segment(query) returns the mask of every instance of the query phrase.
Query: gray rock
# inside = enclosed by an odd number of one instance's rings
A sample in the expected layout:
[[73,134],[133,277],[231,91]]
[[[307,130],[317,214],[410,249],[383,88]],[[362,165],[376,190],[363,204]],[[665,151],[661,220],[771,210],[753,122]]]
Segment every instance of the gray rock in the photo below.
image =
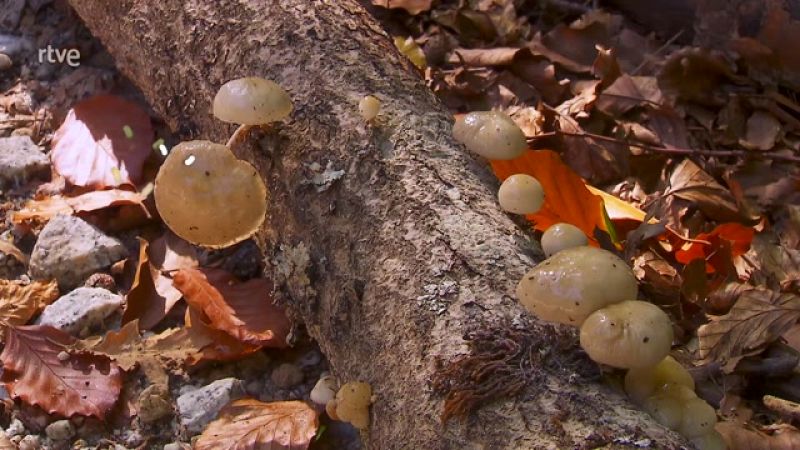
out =
[[[33,42],[27,38],[5,34],[0,34],[0,53],[4,53],[13,59],[25,53],[33,54],[34,50],[35,50]],[[38,55],[36,55],[37,59]]]
[[181,424],[190,433],[195,434],[200,432],[209,422],[217,417],[219,411],[228,403],[243,396],[243,388],[240,381],[234,378],[225,378],[180,396],[177,401]]
[[46,307],[37,322],[41,325],[48,325],[74,335],[78,335],[84,328],[93,329],[102,326],[106,318],[122,307],[124,298],[101,288],[94,288],[82,287],[70,292]]
[[31,139],[29,136],[12,136],[0,138],[0,185],[4,185],[12,183],[20,183],[26,181],[30,176],[41,173],[47,172],[50,163],[47,157]]
[[82,284],[93,273],[105,268],[127,256],[127,251],[120,241],[106,235],[82,219],[73,216],[59,215],[50,220],[40,234],[31,256],[29,266],[32,277],[38,279],[56,279],[61,290],[68,290]]
[[76,434],[74,426],[68,420],[58,420],[48,425],[45,430],[46,433],[49,438],[55,441],[65,441],[71,439]]
[[15,418],[11,422],[5,432],[8,437],[11,437],[24,434],[26,430],[23,422]]

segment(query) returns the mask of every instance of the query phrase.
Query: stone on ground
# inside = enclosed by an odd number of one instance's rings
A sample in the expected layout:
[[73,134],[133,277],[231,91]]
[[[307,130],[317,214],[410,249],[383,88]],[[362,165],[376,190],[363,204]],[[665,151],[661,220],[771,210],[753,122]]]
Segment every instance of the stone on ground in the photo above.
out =
[[101,288],[82,287],[70,292],[46,307],[37,322],[42,325],[48,325],[74,335],[79,335],[83,329],[100,329],[107,318],[123,306],[123,297]]

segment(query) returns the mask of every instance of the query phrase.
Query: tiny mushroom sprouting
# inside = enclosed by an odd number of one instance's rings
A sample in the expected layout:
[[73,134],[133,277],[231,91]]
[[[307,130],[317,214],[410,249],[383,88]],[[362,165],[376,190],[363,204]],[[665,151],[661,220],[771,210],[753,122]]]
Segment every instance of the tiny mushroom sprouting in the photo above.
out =
[[250,163],[236,158],[230,150],[223,145],[207,141],[187,141],[174,147],[160,168],[155,181],[155,199],[157,210],[166,224],[175,234],[192,243],[209,248],[220,248],[232,245],[248,238],[256,232],[265,219],[267,208],[267,189],[257,171]]
[[546,229],[541,238],[541,246],[546,256],[549,257],[565,249],[570,248],[588,245],[588,238],[581,229],[568,223],[556,223]]
[[595,311],[610,304],[637,297],[637,283],[632,271],[619,257],[605,250],[587,246],[567,249],[556,254],[531,269],[520,281],[516,290],[517,297],[521,304],[541,319],[565,324],[578,326]]
[[540,210],[544,202],[544,191],[541,185],[537,179],[527,174],[514,174],[505,179],[498,190],[498,200],[502,209],[508,212],[516,214],[533,214]]
[[373,95],[368,95],[363,97],[360,101],[358,106],[359,112],[364,120],[368,122],[372,122],[376,118],[380,111],[381,103],[379,99]]
[[239,124],[240,126],[229,140],[228,147],[233,145],[247,133],[252,126],[264,125],[281,120],[289,115],[293,108],[291,99],[286,91],[273,81],[258,77],[245,77],[226,82],[218,91],[213,102],[213,115],[218,119],[224,122]]
[[313,388],[310,393],[310,400],[316,404],[323,406],[327,405],[330,401],[334,399],[336,394],[336,381],[334,377],[329,375],[325,375],[320,377],[320,378]]
[[456,119],[453,129],[453,135],[455,139],[465,145],[468,150],[488,159],[503,160],[513,159],[520,156],[527,148],[527,142],[524,134],[517,124],[507,115],[501,112],[493,111],[481,111],[469,113]]
[[687,370],[677,361],[670,356],[666,356],[665,358],[653,366],[630,369],[626,374],[624,381],[625,390],[628,395],[635,403],[640,404],[648,397],[670,385],[680,385],[684,386],[693,392],[695,385],[694,380]]
[[360,382],[350,382],[341,386],[336,395],[335,402],[335,414],[339,420],[351,423],[355,427],[359,429],[366,429],[369,425],[369,408],[371,401],[372,391],[371,387],[368,383]]
[[648,302],[629,300],[610,305],[597,310],[587,317],[580,328],[580,344],[593,361],[619,368],[636,368],[653,366],[663,359],[669,352],[673,339],[673,330],[669,316],[658,307]]

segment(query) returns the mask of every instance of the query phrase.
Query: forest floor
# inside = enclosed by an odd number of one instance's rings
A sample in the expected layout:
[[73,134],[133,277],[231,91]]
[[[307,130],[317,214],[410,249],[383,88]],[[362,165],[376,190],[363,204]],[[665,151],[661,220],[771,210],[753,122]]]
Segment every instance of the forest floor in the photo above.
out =
[[[528,217],[533,240],[552,223],[568,222],[582,229],[594,244],[624,256],[640,282],[640,295],[668,312],[676,326],[673,356],[692,372],[699,396],[718,409],[718,430],[733,449],[800,449],[800,325],[800,113],[793,61],[780,51],[758,59],[781,39],[791,41],[793,19],[776,14],[749,38],[735,37],[712,46],[702,31],[651,30],[617,11],[569,1],[474,0],[466,2],[411,0],[375,0],[371,10],[436,94],[455,114],[492,109],[508,112],[525,133],[531,148],[557,152],[559,159],[538,151],[511,163],[491,163],[499,179],[516,172],[548,172],[545,192],[554,192],[541,212]],[[251,240],[214,252],[196,247],[171,234],[158,217],[151,194],[157,169],[177,139],[149,109],[135,88],[116,71],[113,61],[62,1],[14,0],[0,15],[0,319],[4,323],[3,376],[0,448],[187,448],[230,400],[247,397],[261,401],[248,407],[277,414],[305,399],[328,368],[324,356],[297,325],[267,339],[234,339],[246,328],[212,312],[215,302],[248,302],[263,280],[259,252]],[[322,405],[291,414],[313,414],[315,422],[304,427],[312,449],[359,448],[356,429],[326,416]],[[74,377],[96,388],[87,402],[79,385],[59,399],[48,394],[60,380]],[[101,156],[111,145],[124,161],[139,161],[139,170],[123,170]],[[118,126],[109,143],[87,131],[87,125]],[[608,383],[620,384],[620,373],[608,371]],[[52,368],[53,380],[33,375]],[[78,250],[66,242],[89,242]],[[235,278],[238,291],[225,290]]]

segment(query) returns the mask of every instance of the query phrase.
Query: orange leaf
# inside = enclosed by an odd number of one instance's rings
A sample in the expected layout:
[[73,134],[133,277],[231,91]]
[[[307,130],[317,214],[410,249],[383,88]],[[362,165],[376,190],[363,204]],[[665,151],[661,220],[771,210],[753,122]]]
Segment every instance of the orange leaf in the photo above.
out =
[[50,326],[38,326],[7,327],[5,333],[5,346],[0,356],[4,368],[0,379],[12,397],[19,398],[26,403],[39,406],[46,411],[68,417],[77,414],[97,417],[102,420],[116,402],[121,389],[122,379],[118,366],[106,356],[83,352],[69,351],[68,346],[74,343],[75,339],[63,332]]
[[10,280],[0,280],[0,320],[12,325],[24,325],[36,314],[59,297],[59,290],[56,282],[34,281],[28,284],[23,284],[19,282]]
[[272,285],[270,281],[264,278],[254,279],[244,282],[237,282],[231,274],[223,270],[206,268],[200,269],[185,268],[178,271],[174,276],[175,285],[184,295],[188,304],[207,315],[211,327],[224,332],[244,343],[272,347],[286,347],[285,341],[291,326],[283,308],[273,304],[271,297]]
[[709,233],[700,233],[692,241],[688,241],[682,248],[676,251],[675,256],[676,260],[683,264],[687,264],[696,259],[703,259],[707,261],[706,269],[707,273],[717,273],[725,275],[735,273],[735,268],[732,268],[732,259],[747,252],[755,234],[755,229],[734,222],[721,224]]
[[307,449],[316,434],[319,425],[317,412],[302,401],[285,401],[266,403],[253,399],[240,399],[225,407],[220,413],[219,418],[210,423],[193,446],[197,450],[226,450],[230,449],[243,450],[270,449],[301,450]]
[[23,209],[12,214],[12,221],[17,224],[30,220],[41,221],[46,221],[59,214],[70,215],[81,212],[91,212],[115,206],[129,205],[140,206],[147,216],[150,216],[143,204],[146,196],[141,193],[117,189],[95,191],[82,194],[74,197],[54,196],[39,200],[32,200],[26,203]]
[[545,193],[545,203],[538,213],[526,216],[536,229],[543,231],[552,225],[561,222],[569,223],[579,228],[594,242],[594,228],[608,231],[603,220],[603,198],[591,193],[581,178],[565,164],[555,152],[548,150],[526,151],[521,157],[511,160],[492,160],[491,164],[496,176],[502,181],[513,174],[522,173],[535,177],[543,186]]
[[51,155],[54,169],[73,185],[103,188],[135,183],[141,178],[143,165],[152,150],[153,131],[148,114],[136,104],[114,96],[105,95],[94,97],[79,103],[72,108],[61,126],[54,134]]
[[203,312],[190,306],[186,309],[185,316],[185,329],[188,333],[188,337],[194,342],[208,343],[199,350],[197,361],[189,361],[190,365],[204,360],[219,361],[229,361],[239,359],[260,350],[262,346],[243,343],[226,333],[211,327],[208,319]]

